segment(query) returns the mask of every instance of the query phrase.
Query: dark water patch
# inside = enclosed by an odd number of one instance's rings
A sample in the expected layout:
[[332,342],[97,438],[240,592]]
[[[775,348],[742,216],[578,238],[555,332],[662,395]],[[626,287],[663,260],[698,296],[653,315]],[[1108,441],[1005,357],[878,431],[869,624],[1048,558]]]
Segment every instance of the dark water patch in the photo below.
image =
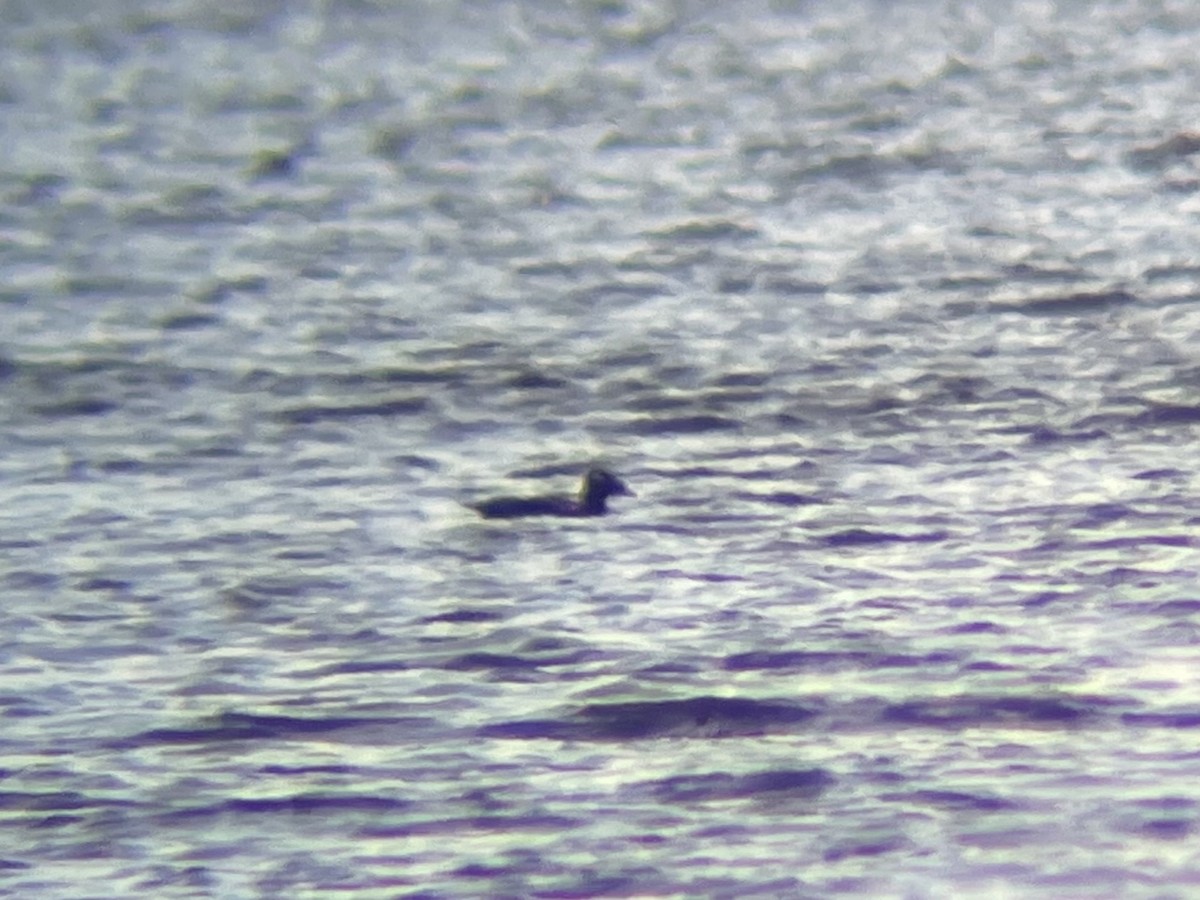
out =
[[925,392],[924,403],[936,403],[974,404],[984,402],[984,395],[988,388],[992,388],[992,382],[985,378],[960,375],[950,375],[938,373],[931,373],[917,377],[905,383],[906,387],[919,388]]
[[411,356],[418,360],[426,360],[460,362],[487,362],[508,350],[509,344],[495,340],[479,340],[447,345],[419,347],[411,351]]
[[80,825],[86,821],[85,816],[66,814],[52,814],[44,817],[33,819],[27,824],[31,829],[40,830],[62,829],[67,827]]
[[305,153],[279,149],[264,149],[256,152],[245,168],[244,173],[246,178],[251,181],[261,181],[290,179],[298,173],[300,164]]
[[636,789],[647,789],[661,801],[667,803],[689,803],[749,799],[778,799],[783,797],[809,799],[814,799],[836,782],[835,777],[825,769],[815,768],[799,770],[771,770],[743,775],[738,775],[722,772],[678,776],[638,784]]
[[1179,840],[1189,837],[1195,829],[1197,823],[1192,819],[1170,818],[1151,818],[1141,823],[1140,830],[1142,834],[1152,838],[1166,840]]
[[922,654],[881,653],[875,656],[871,664],[873,667],[882,669],[891,668],[920,668],[942,666],[959,663],[963,660],[965,653],[951,651],[936,651]]
[[633,434],[644,436],[679,434],[696,434],[737,430],[743,426],[740,422],[724,417],[712,415],[695,415],[689,416],[659,418],[643,417],[627,422],[623,429]]
[[1065,408],[1069,405],[1064,401],[1044,391],[1035,388],[1007,386],[986,394],[986,402],[1010,404],[1015,401],[1032,400],[1041,401],[1047,404],[1052,404],[1060,408]]
[[732,406],[752,404],[761,402],[774,396],[771,392],[752,388],[723,388],[706,390],[696,395],[695,399],[701,406],[711,409],[724,409]]
[[467,372],[457,367],[425,368],[417,368],[398,366],[386,366],[362,370],[337,376],[333,379],[335,383],[352,387],[380,384],[429,384],[452,385],[461,383],[467,379]]
[[106,509],[92,509],[70,517],[65,524],[81,530],[78,532],[66,531],[64,535],[74,537],[83,532],[98,532],[107,526],[124,524],[131,521],[129,517],[117,512]]
[[546,258],[548,259],[534,259],[514,264],[513,271],[518,275],[535,277],[539,276],[562,277],[574,277],[581,268],[581,263],[573,261],[568,261]]
[[533,813],[524,815],[485,815],[469,817],[449,817],[391,825],[364,827],[355,833],[356,838],[389,839],[415,836],[444,834],[459,835],[475,832],[491,832],[505,834],[512,832],[562,832],[579,828],[592,823],[584,819],[548,814]]
[[[193,226],[198,227],[244,223],[250,219],[246,206],[220,187],[210,184],[195,183],[177,186],[135,201],[121,209],[117,217],[119,222],[137,228],[152,229],[158,227]],[[170,285],[164,285],[155,293],[160,296],[170,296]],[[322,207],[328,210],[332,205],[327,202]]]
[[1179,279],[1187,279],[1191,281],[1200,280],[1200,265],[1189,263],[1182,263],[1162,266],[1151,266],[1142,273],[1142,278],[1151,283],[1159,281]]
[[1162,169],[1171,164],[1200,152],[1200,133],[1190,132],[1180,132],[1158,143],[1133,148],[1126,153],[1126,162],[1133,169],[1143,171],[1154,171]]
[[648,237],[680,242],[729,240],[756,236],[760,233],[754,227],[723,219],[693,220],[678,223],[645,232]]
[[[239,549],[249,554],[254,554],[267,549],[272,550],[275,558],[287,558],[299,560],[320,560],[329,558],[330,547],[327,543],[319,544],[319,550],[300,544],[294,547],[278,546],[296,538],[293,533],[260,529],[220,531],[187,539],[179,539],[163,542],[162,548],[177,552],[201,551],[222,546]],[[282,586],[290,580],[298,586],[308,583],[314,589],[334,589],[341,583],[328,580],[315,579],[306,583],[301,576],[281,576],[277,578],[266,576],[260,580],[263,586],[278,584]],[[344,484],[344,479],[338,479],[333,483]],[[300,572],[293,566],[286,571]],[[243,475],[248,479],[254,475]],[[267,589],[274,591],[274,586]]]
[[859,528],[852,528],[824,536],[820,541],[827,546],[836,548],[841,547],[868,546],[892,543],[934,543],[949,540],[953,536],[947,531],[939,531],[909,534],[904,534]]
[[[634,347],[604,354],[596,358],[595,362],[602,370],[613,372],[631,369],[652,367],[660,363],[660,350],[649,348]],[[610,383],[619,388],[649,389],[660,386],[645,381],[623,380],[616,380]]]
[[453,624],[500,621],[504,618],[504,614],[496,611],[471,608],[462,608],[421,618],[416,621],[420,624],[451,623]]
[[665,410],[682,409],[694,405],[694,398],[687,397],[653,394],[652,395],[635,397],[627,401],[624,405],[627,410],[638,412],[660,412]]
[[166,331],[181,331],[198,329],[221,324],[222,320],[220,316],[205,312],[177,312],[160,319],[159,327]]
[[1091,315],[1138,302],[1138,298],[1130,292],[1118,289],[1108,291],[1082,292],[1065,295],[997,303],[990,305],[989,312],[1016,312],[1040,315]]
[[847,180],[860,184],[877,180],[889,173],[893,168],[884,157],[866,153],[861,154],[835,155],[801,167],[795,177],[802,179],[832,179]]
[[156,465],[146,460],[127,458],[102,460],[93,464],[96,470],[111,475],[164,474],[171,471],[186,467],[186,461],[174,461],[170,464]]
[[946,651],[923,654],[904,654],[873,651],[830,651],[787,650],[783,651],[751,651],[726,657],[722,665],[727,671],[743,671],[785,669],[833,671],[852,669],[873,670],[891,668],[921,668],[947,665],[961,662],[964,654]]
[[1192,799],[1176,796],[1164,796],[1128,803],[1121,805],[1129,812],[1119,817],[1127,830],[1143,834],[1154,839],[1167,840],[1177,840],[1191,836],[1196,829],[1198,822],[1195,814],[1196,804]]
[[[487,670],[506,669],[529,670],[536,669],[545,664],[555,664],[554,660],[547,663],[542,660],[511,654],[504,654],[482,651],[475,651],[451,658],[444,662],[441,666],[448,670]],[[570,663],[571,659],[565,659],[561,661]]]
[[[298,575],[294,577],[282,576],[251,579],[222,591],[221,596],[224,601],[234,607],[249,611],[265,609],[279,602],[317,595],[325,595],[342,591],[348,587],[346,583],[320,578]],[[242,544],[247,542],[247,535],[239,533],[229,536],[225,543]],[[277,536],[269,533],[264,536],[269,540],[274,540]]]
[[328,736],[341,732],[366,731],[373,733],[389,733],[401,736],[415,727],[428,727],[425,719],[348,716],[334,716],[316,718],[224,712],[195,727],[154,729],[114,741],[110,745],[115,749],[129,749],[186,744],[218,744],[230,741],[301,741],[320,736]]
[[1017,727],[1074,726],[1084,723],[1094,716],[1096,702],[1071,699],[1033,697],[985,697],[962,695],[951,697],[912,701],[885,706],[880,721],[889,726],[898,725],[957,729],[979,727]]
[[76,589],[85,592],[118,591],[127,591],[133,589],[133,582],[126,580],[101,577],[93,577],[81,581],[76,584]]
[[650,466],[643,469],[646,473],[655,477],[670,479],[687,479],[725,477],[732,474],[722,469],[704,465],[693,465],[667,469]]
[[[85,625],[98,622],[121,621],[125,619],[126,615],[110,606],[106,605],[103,612],[52,612],[45,616],[50,621],[73,625]],[[151,654],[150,650],[138,644],[92,644],[83,652],[78,653],[79,661],[86,659],[115,659],[124,656],[132,657]],[[41,651],[35,655],[48,660],[61,661],[66,657],[60,652]]]
[[421,127],[407,122],[392,122],[374,129],[371,138],[371,153],[388,163],[401,163],[406,162],[410,152],[418,143],[421,136]]
[[843,651],[751,651],[727,656],[723,662],[723,668],[729,671],[745,671],[783,669],[805,669],[828,670],[848,668],[856,668],[868,665],[872,658],[872,654],[865,652]]
[[368,417],[388,417],[412,415],[424,412],[428,409],[430,404],[428,398],[414,397],[406,397],[372,403],[335,405],[318,404],[302,406],[280,411],[277,415],[281,420],[293,424],[312,424],[325,421],[340,421],[350,419]]
[[785,276],[777,276],[764,279],[764,289],[770,292],[787,296],[820,296],[827,293],[832,289],[829,285],[814,281]]
[[[536,872],[540,886],[519,894],[537,900],[589,900],[601,897],[660,897],[676,894],[672,883],[659,868],[647,865],[617,863],[611,860],[602,860],[597,867],[560,865],[548,869],[543,865],[518,864],[509,870],[523,874]],[[553,876],[554,880],[548,880],[546,876]]]
[[[47,591],[57,589],[63,578],[57,573],[20,569],[4,573],[3,578],[3,583],[6,588],[17,590],[28,590]],[[14,545],[20,548],[20,542]]]
[[207,896],[219,891],[219,880],[215,873],[206,865],[177,866],[157,864],[144,868],[145,875],[131,886],[138,896],[170,896],[172,892],[188,891],[195,896]]
[[1156,797],[1135,801],[1132,805],[1137,808],[1158,811],[1167,811],[1196,810],[1197,804],[1195,800],[1187,797],[1168,795],[1169,796]]
[[743,372],[730,372],[713,379],[714,386],[724,388],[747,387],[763,387],[770,381],[772,376],[768,373],[747,371]]
[[[807,460],[801,460],[792,464],[780,467],[740,469],[703,464],[685,465],[663,468],[651,465],[642,467],[639,472],[662,479],[678,481],[716,478],[743,481],[790,482],[811,476],[818,471],[818,466]],[[796,455],[796,448],[789,447],[742,449],[719,453],[707,453],[707,457],[712,460],[746,460],[757,461],[761,455],[775,453]]]
[[[176,367],[158,362],[142,362],[135,359],[144,349],[141,345],[131,342],[120,344],[109,342],[102,347],[88,347],[85,356],[63,362],[23,364],[21,373],[30,375],[38,387],[47,390],[57,389],[63,383],[80,384],[84,391],[94,388],[98,382],[118,388],[189,388],[201,376],[209,374],[209,370]],[[105,357],[102,352],[123,354]]]
[[968,663],[963,666],[963,671],[968,672],[1010,672],[1017,671],[1018,666],[1004,664],[988,660],[982,660]]
[[902,289],[904,285],[897,282],[856,281],[837,286],[838,291],[849,294],[870,296],[896,292]]
[[1012,810],[1018,808],[1017,804],[997,797],[957,791],[928,789],[908,792],[880,794],[880,800],[887,802],[895,802],[946,810],[964,810],[980,812],[995,812]]
[[49,172],[28,174],[9,189],[9,185],[5,185],[6,191],[4,203],[15,206],[36,206],[59,202],[63,191],[70,185],[70,179],[61,173]]
[[765,493],[747,492],[738,491],[728,495],[733,498],[750,502],[781,506],[790,508],[827,503],[825,499],[812,495],[786,491],[777,491]]
[[654,570],[653,575],[656,579],[674,578],[705,583],[713,583],[746,582],[750,580],[744,576],[713,572],[693,572],[677,569]]
[[970,462],[981,464],[980,468],[963,469],[960,479],[979,477],[990,472],[991,468],[985,468],[981,466],[1009,462],[1015,459],[1016,455],[1007,451],[998,451],[986,450],[969,457]]
[[1151,404],[1143,411],[1135,415],[1131,421],[1133,425],[1141,427],[1192,425],[1200,422],[1200,405],[1174,404]]
[[952,291],[993,287],[1002,284],[1003,280],[996,275],[984,274],[963,274],[942,276],[923,282],[923,286],[931,290]]
[[648,739],[662,737],[720,737],[760,735],[793,728],[815,716],[814,711],[790,702],[703,696],[681,700],[591,704],[563,719],[501,723],[480,728],[481,736],[502,738],[612,741]]
[[298,765],[268,764],[260,767],[258,771],[265,775],[292,776],[328,775],[352,775],[362,772],[358,767],[349,765]]
[[[778,444],[767,447],[761,445],[749,446],[737,444],[721,449],[715,448],[706,455],[710,460],[745,460],[758,462],[764,454],[779,454],[795,457],[799,449],[794,442],[785,439]],[[818,472],[818,465],[806,459],[801,458],[789,465],[775,468],[747,470],[730,474],[736,477],[751,478],[781,478],[801,472]]]
[[118,409],[119,405],[112,401],[97,397],[81,397],[68,399],[53,403],[34,407],[34,412],[48,417],[57,418],[100,416],[110,413]]
[[174,293],[175,286],[167,282],[133,278],[125,274],[111,274],[101,271],[91,271],[86,274],[76,274],[64,276],[59,283],[64,292],[74,296],[113,295],[128,298],[137,297],[154,298],[170,296]]
[[1051,606],[1065,601],[1082,599],[1082,592],[1076,592],[1069,593],[1062,590],[1039,590],[1041,591],[1021,601],[1021,606],[1029,610],[1038,610],[1045,606]]
[[197,302],[210,305],[223,303],[240,294],[264,295],[271,285],[271,280],[263,275],[246,274],[232,277],[218,277],[204,283],[189,293]]
[[702,696],[684,700],[654,701],[588,705],[578,712],[578,719],[598,738],[633,739],[684,733],[708,736],[722,736],[763,734],[776,727],[795,725],[812,717],[816,713],[797,704],[741,698]]
[[872,857],[909,850],[909,844],[906,839],[893,836],[883,836],[885,837],[853,839],[840,841],[822,853],[822,860],[833,863],[860,857]]
[[1009,629],[996,623],[987,621],[976,621],[954,625],[942,630],[947,634],[1005,634],[1009,633]]
[[1003,267],[1004,278],[1005,282],[1019,281],[1037,283],[1057,282],[1062,283],[1077,282],[1091,277],[1088,272],[1066,265],[1058,266],[1036,265],[1025,263],[1019,263]]
[[693,675],[706,670],[707,663],[692,662],[681,660],[658,661],[638,670],[638,674],[657,675]]
[[[1196,540],[1189,535],[1169,534],[1142,534],[1125,537],[1098,540],[1081,541],[1071,546],[1076,550],[1101,550],[1128,549],[1149,546],[1180,547],[1190,547],[1196,545]],[[1051,542],[1047,547],[1057,547],[1062,546],[1060,542]],[[1144,572],[1139,574],[1150,576],[1151,572]]]
[[119,800],[108,797],[104,798],[93,798],[75,791],[49,792],[0,791],[0,810],[19,812],[55,812],[69,810],[128,808],[138,806],[133,801]]
[[[732,513],[693,513],[686,516],[687,522],[693,525],[702,526],[713,526],[747,524],[759,523],[766,524],[776,521],[775,515],[736,514]],[[683,504],[676,502],[665,504],[674,507],[689,507],[693,508],[707,506],[705,502]]]
[[649,376],[652,389],[661,390],[665,388],[671,388],[683,391],[695,390],[707,381],[707,373],[702,367],[693,364],[659,360],[653,367]]
[[375,815],[402,812],[412,807],[412,802],[398,798],[366,795],[346,795],[313,793],[261,798],[229,798],[214,804],[173,810],[157,816],[160,822],[171,824],[225,816],[264,815],[274,817],[282,815],[319,816],[335,816],[346,813],[353,814],[366,813]]
[[1171,468],[1162,468],[1143,471],[1131,476],[1134,479],[1139,480],[1154,481],[1176,479],[1190,477],[1187,473],[1182,470]]
[[1120,717],[1121,722],[1132,727],[1145,728],[1191,729],[1200,727],[1200,710],[1183,710],[1174,712],[1159,712],[1127,713]]
[[1168,617],[1187,617],[1200,613],[1200,600],[1192,599],[1167,601],[1154,606],[1151,611],[1152,614]]
[[506,387],[521,390],[556,390],[568,387],[572,384],[568,379],[555,376],[536,370],[529,369],[516,373],[504,381]]
[[1136,514],[1135,510],[1123,504],[1117,503],[1104,503],[1091,506],[1086,511],[1084,517],[1072,523],[1073,528],[1102,528],[1111,523]]
[[606,309],[633,306],[649,298],[664,294],[668,289],[668,282],[631,280],[604,282],[575,289],[568,294],[566,299],[592,312],[598,313]]
[[304,673],[305,677],[320,678],[330,676],[383,673],[388,672],[407,671],[413,668],[412,663],[396,660],[353,660],[334,664]]
[[1154,587],[1161,583],[1165,573],[1156,570],[1142,569],[1132,566],[1115,566],[1097,573],[1101,583],[1107,587],[1126,585],[1142,588]]
[[588,739],[585,730],[577,723],[565,720],[541,719],[498,723],[484,726],[477,730],[478,737],[487,738],[525,740],[560,740],[565,741],[583,739]]
[[1065,443],[1082,443],[1106,439],[1111,436],[1108,432],[1098,429],[1079,431],[1064,431],[1051,428],[1047,426],[1038,426],[1028,429],[1024,426],[1017,426],[1011,429],[1000,430],[1012,433],[1020,433],[1028,430],[1027,443],[1037,446]]
[[615,267],[622,272],[636,273],[643,276],[668,277],[674,275],[682,278],[690,275],[698,269],[713,265],[717,252],[712,243],[698,240],[692,241],[670,241],[663,239],[653,246],[635,251],[615,263]]
[[442,663],[441,667],[450,671],[485,670],[517,670],[530,671],[552,666],[578,665],[604,658],[604,654],[594,650],[583,649],[562,653],[549,653],[537,656],[476,651],[455,656]]
[[435,459],[429,457],[412,454],[402,454],[391,458],[390,463],[397,468],[413,468],[428,471],[438,471],[441,467],[441,463]]

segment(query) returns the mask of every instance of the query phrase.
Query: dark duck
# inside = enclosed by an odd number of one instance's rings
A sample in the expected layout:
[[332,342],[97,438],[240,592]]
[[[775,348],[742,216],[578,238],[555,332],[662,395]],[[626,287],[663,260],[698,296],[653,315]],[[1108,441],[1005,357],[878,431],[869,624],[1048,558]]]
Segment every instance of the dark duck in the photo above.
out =
[[633,492],[616,476],[601,468],[590,468],[585,475],[577,498],[563,495],[550,495],[527,497],[499,497],[481,501],[469,506],[485,518],[510,518],[540,516],[575,517],[601,516],[607,512],[607,500],[610,496],[619,495],[633,496]]

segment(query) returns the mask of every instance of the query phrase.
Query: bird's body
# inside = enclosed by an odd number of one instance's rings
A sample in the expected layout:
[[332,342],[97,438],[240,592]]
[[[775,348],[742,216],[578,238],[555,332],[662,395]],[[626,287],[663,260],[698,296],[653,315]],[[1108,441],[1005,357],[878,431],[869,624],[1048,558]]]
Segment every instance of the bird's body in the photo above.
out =
[[632,491],[616,476],[604,469],[592,468],[585,474],[578,498],[561,495],[550,495],[530,497],[497,497],[469,505],[484,518],[512,518],[542,516],[569,517],[587,517],[604,515],[607,511],[607,498],[614,495],[633,495]]

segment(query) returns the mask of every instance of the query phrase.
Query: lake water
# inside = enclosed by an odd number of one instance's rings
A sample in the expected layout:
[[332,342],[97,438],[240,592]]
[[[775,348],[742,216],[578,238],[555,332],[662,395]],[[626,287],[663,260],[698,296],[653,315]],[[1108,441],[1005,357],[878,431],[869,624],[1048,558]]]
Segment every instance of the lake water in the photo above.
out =
[[[0,331],[0,892],[17,897],[1193,897],[1200,888],[1200,558],[1195,460],[1200,439],[1200,7],[1186,2],[474,2],[96,2],[1,6]],[[607,464],[636,490],[600,519],[481,520],[462,505],[489,495],[570,491],[591,463]]]

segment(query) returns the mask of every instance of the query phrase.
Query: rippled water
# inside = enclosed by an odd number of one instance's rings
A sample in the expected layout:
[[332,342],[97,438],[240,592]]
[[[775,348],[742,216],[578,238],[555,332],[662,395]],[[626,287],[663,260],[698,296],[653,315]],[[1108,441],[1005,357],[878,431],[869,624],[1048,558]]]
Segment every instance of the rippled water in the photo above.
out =
[[[0,889],[17,896],[370,896],[1187,897],[1200,890],[1200,726],[1197,513],[1200,155],[1200,12],[1187,3],[484,3],[143,3],[9,5],[3,8],[0,407],[1,674]],[[637,490],[603,519],[482,521],[461,504],[492,494],[568,491],[591,462],[608,464]]]

